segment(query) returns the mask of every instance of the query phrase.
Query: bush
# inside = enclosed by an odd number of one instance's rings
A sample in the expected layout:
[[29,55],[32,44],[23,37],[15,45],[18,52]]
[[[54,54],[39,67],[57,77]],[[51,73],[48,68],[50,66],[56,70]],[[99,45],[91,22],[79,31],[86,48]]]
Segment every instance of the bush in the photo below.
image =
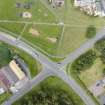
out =
[[40,88],[36,91],[37,90],[33,90],[29,93],[27,94],[29,95],[26,95],[21,99],[15,103],[13,104],[16,105],[75,105],[71,99],[70,98],[68,94],[67,95],[65,91],[55,87],[47,86],[42,84],[41,86],[40,84]]
[[105,67],[103,70],[103,76],[105,76]]
[[92,25],[90,25],[87,29],[86,34],[86,38],[91,38],[95,36],[96,34],[96,28]]
[[0,67],[7,65],[10,61],[11,60],[11,56],[12,56],[10,51],[7,45],[3,43],[0,43]]
[[76,59],[72,65],[72,69],[74,70],[77,70],[79,72],[83,70],[85,70],[91,67],[93,64],[96,58],[96,53],[92,50],[87,51],[85,54],[84,54],[80,56],[77,60]]
[[105,39],[102,39],[98,41],[94,44],[96,45],[94,46],[96,50],[102,54],[104,51],[105,53]]
[[103,39],[99,40],[98,42],[96,42],[95,46],[96,52],[98,52],[101,59],[104,64],[105,62],[105,39]]

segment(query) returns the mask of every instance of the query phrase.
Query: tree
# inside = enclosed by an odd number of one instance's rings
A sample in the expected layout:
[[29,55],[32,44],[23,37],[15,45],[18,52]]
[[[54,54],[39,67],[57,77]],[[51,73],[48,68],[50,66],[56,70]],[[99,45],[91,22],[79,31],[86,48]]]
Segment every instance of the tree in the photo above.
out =
[[94,47],[96,51],[96,52],[99,56],[104,64],[105,64],[105,39],[102,39],[96,42]]
[[13,105],[74,105],[72,101],[67,93],[65,93],[65,91],[56,87],[48,85],[47,86],[44,84],[42,85],[41,83],[41,87],[37,90],[35,90],[31,92],[27,95],[23,96],[25,97],[16,102],[17,103]]
[[103,70],[103,76],[105,76],[105,67]]
[[91,67],[93,64],[96,58],[96,54],[95,51],[91,50],[88,51],[82,55],[76,60],[74,62],[72,65],[72,69],[77,70],[79,72],[83,70],[85,70]]
[[7,65],[10,61],[11,59],[11,53],[7,45],[2,43],[0,43],[0,67]]
[[95,27],[92,25],[90,25],[87,29],[86,34],[86,38],[91,38],[95,36],[96,34],[96,27]]

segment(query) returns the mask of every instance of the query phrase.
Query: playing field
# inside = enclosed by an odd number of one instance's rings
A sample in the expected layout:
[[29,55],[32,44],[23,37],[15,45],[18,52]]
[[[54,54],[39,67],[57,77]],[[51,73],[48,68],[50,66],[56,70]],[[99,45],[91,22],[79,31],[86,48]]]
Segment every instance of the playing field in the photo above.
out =
[[[73,0],[65,0],[65,4],[63,7],[57,8],[52,8],[51,5],[49,5],[47,0],[44,1],[42,0],[2,0],[0,4],[0,30],[8,33],[27,42],[29,44],[41,51],[47,54],[62,56],[64,56],[70,53],[79,47],[87,40],[85,36],[86,36],[86,32],[88,27],[91,25],[92,25],[97,29],[97,33],[105,24],[105,18],[93,17],[88,16],[82,12],[78,9],[76,9],[73,5]],[[25,18],[23,14],[28,12],[29,18]],[[27,2],[29,7],[27,9]]]

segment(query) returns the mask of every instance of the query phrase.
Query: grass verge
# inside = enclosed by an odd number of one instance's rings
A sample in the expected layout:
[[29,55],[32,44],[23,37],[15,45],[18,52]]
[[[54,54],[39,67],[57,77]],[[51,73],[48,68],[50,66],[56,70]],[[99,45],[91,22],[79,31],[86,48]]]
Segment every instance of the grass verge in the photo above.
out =
[[71,68],[71,64],[70,63],[67,67],[67,74],[72,76],[76,81],[86,92],[94,101],[96,104],[96,105],[100,105],[98,101],[96,99],[87,88],[86,86],[81,79],[80,79],[76,70],[72,70]]
[[[37,99],[41,101],[37,101],[40,103],[36,105],[40,105],[43,99],[45,99],[44,102],[46,102],[41,104],[44,105],[48,102],[49,103],[53,101],[51,100],[49,102],[49,98],[50,100],[52,96],[53,93],[55,99],[57,96],[58,98],[59,99],[59,97],[63,97],[62,100],[58,100],[56,100],[56,104],[58,102],[58,101],[63,102],[64,97],[69,96],[68,97],[69,103],[64,105],[70,105],[68,104],[73,105],[84,105],[83,101],[82,101],[78,95],[66,84],[61,80],[59,78],[55,77],[50,77],[46,79],[40,84],[34,88],[22,98],[14,103],[13,105],[23,105],[23,103],[27,103],[24,105],[28,105],[29,101],[28,99],[32,97],[38,96],[39,98]],[[50,97],[48,98],[47,99],[45,98],[47,93],[48,94],[49,94],[48,96]],[[50,103],[53,105],[55,105],[55,103]],[[38,95],[39,94],[40,94],[43,93],[43,95]],[[43,96],[42,100],[40,100],[42,96]],[[42,90],[46,90],[46,91],[42,91]],[[50,89],[50,91],[47,91],[48,90]],[[58,96],[55,95],[59,94]],[[32,101],[32,99],[29,100]],[[59,92],[56,91],[58,90]],[[63,95],[62,93],[63,91]],[[59,103],[57,104],[57,105],[59,104]]]

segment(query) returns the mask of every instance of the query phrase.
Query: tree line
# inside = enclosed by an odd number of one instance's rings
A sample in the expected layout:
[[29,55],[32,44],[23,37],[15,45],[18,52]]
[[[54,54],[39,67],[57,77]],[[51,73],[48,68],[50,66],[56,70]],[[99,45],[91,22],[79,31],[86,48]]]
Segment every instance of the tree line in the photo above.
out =
[[95,58],[100,58],[104,65],[105,63],[105,39],[100,39],[102,40],[97,41],[94,46],[93,49],[91,49],[85,53],[83,54],[79,57],[73,62],[71,68],[72,66],[72,69],[77,71],[79,73],[84,70],[88,69],[89,68],[93,65],[95,60],[97,59]]

